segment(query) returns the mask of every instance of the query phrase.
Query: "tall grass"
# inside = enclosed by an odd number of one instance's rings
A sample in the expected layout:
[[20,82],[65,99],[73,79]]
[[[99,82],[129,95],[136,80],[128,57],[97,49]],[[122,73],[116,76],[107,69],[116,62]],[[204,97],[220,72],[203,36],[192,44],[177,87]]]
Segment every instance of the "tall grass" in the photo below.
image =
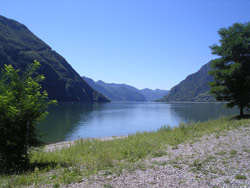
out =
[[[243,125],[250,125],[250,119],[237,120],[230,118],[222,118],[217,120],[212,120],[201,123],[195,123],[187,124],[181,123],[179,127],[172,128],[168,126],[164,126],[155,132],[146,132],[129,135],[127,138],[108,141],[102,141],[86,139],[77,140],[72,146],[59,149],[50,152],[46,152],[42,149],[38,149],[31,151],[30,160],[33,166],[37,166],[35,171],[20,175],[6,176],[2,176],[0,179],[0,184],[6,185],[27,185],[34,184],[53,183],[56,185],[60,183],[67,184],[73,181],[79,181],[83,176],[87,176],[102,171],[111,172],[118,169],[121,170],[133,164],[132,166],[136,167],[137,162],[148,157],[157,157],[165,154],[164,150],[169,146],[175,146],[189,140],[194,140],[204,135],[214,133],[218,133],[222,131],[236,128]],[[37,175],[38,180],[35,180]]]

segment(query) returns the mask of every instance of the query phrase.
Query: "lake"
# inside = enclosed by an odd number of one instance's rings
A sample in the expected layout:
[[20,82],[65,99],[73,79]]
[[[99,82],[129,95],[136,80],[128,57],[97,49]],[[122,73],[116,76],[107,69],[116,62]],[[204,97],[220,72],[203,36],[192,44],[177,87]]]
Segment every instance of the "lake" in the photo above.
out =
[[229,109],[223,108],[223,104],[217,103],[181,103],[173,104],[149,102],[112,102],[108,103],[60,103],[49,108],[49,114],[45,120],[38,126],[39,131],[43,134],[42,140],[47,143],[51,143],[68,140],[74,140],[80,138],[101,137],[125,135],[145,131],[155,131],[164,125],[178,126],[180,122],[204,121],[217,118],[223,116],[228,116],[239,113],[237,109]]

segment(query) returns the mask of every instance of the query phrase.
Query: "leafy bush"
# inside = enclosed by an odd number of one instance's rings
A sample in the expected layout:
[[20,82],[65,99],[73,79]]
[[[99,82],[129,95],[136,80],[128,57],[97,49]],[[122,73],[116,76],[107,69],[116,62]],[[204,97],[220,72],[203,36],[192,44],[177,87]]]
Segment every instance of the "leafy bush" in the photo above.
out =
[[45,90],[42,93],[40,82],[45,79],[45,77],[37,74],[32,78],[36,70],[40,65],[38,61],[34,61],[34,64],[28,66],[28,68],[22,73],[14,69],[11,65],[7,65],[1,70],[0,79],[0,136],[0,168],[2,172],[15,170],[25,166],[28,161],[28,148],[39,144],[36,128],[37,123],[41,121],[47,114],[48,105],[55,102],[47,100],[48,95]]

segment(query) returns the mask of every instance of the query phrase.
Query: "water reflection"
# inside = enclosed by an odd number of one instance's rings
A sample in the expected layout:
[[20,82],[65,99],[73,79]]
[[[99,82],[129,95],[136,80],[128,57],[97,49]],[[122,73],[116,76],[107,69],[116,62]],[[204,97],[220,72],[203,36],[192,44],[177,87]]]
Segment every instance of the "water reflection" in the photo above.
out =
[[175,112],[178,117],[184,122],[190,122],[194,121],[195,122],[201,121],[206,121],[211,119],[215,119],[224,116],[230,116],[238,113],[238,111],[236,108],[232,109],[228,109],[224,107],[224,104],[220,103],[181,103],[179,104],[171,104],[170,109]]
[[67,134],[71,133],[78,124],[80,120],[85,118],[86,121],[88,121],[89,114],[93,111],[98,110],[96,111],[101,110],[100,106],[98,104],[92,103],[59,103],[58,105],[52,106],[49,109],[49,114],[43,122],[38,126],[38,130],[42,133],[42,140],[47,143],[49,143],[61,141],[66,140],[66,138]]
[[134,102],[112,102],[110,103],[61,103],[55,106],[52,106],[49,110],[50,114],[43,123],[39,125],[39,129],[44,135],[43,140],[47,143],[56,142],[66,140],[72,140],[80,138],[125,135],[132,133],[146,131],[154,131],[164,125],[177,126],[180,122],[197,121],[203,121],[221,116],[230,115],[237,113],[236,110],[223,109],[221,104],[211,103],[204,104],[197,103],[189,104],[191,103],[177,104],[155,103],[150,102],[146,103]]
[[146,131],[152,131],[162,126],[169,121],[169,124],[174,125],[178,124],[178,119],[169,109],[169,105],[156,103],[144,103],[122,102],[116,102],[112,103],[101,104],[103,110],[92,111],[88,117],[88,121],[82,117],[72,133],[67,136],[66,140],[72,140],[80,138],[93,137],[99,137],[121,135],[125,135],[137,132]]

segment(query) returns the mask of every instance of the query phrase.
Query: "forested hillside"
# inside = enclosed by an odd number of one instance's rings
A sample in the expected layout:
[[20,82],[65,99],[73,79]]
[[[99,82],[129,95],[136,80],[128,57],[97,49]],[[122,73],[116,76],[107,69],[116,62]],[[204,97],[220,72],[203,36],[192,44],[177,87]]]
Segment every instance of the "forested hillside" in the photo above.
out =
[[14,68],[18,68],[22,71],[30,64],[36,60],[40,62],[41,66],[39,73],[44,75],[46,78],[42,84],[43,88],[48,92],[50,99],[55,99],[59,101],[70,102],[75,102],[79,101],[86,102],[101,102],[108,101],[103,95],[97,92],[90,87],[78,74],[63,57],[53,50],[45,43],[31,32],[25,25],[21,24],[16,21],[0,16],[0,69],[6,64],[11,64]]
[[157,101],[164,102],[212,102],[216,100],[210,95],[209,90],[210,92],[210,86],[207,84],[212,81],[213,81],[213,77],[207,73],[210,69],[210,63],[208,63],[203,66],[202,66],[200,70],[195,73],[190,75],[186,77],[186,79],[182,81],[171,89],[168,95],[165,96],[159,100]]

